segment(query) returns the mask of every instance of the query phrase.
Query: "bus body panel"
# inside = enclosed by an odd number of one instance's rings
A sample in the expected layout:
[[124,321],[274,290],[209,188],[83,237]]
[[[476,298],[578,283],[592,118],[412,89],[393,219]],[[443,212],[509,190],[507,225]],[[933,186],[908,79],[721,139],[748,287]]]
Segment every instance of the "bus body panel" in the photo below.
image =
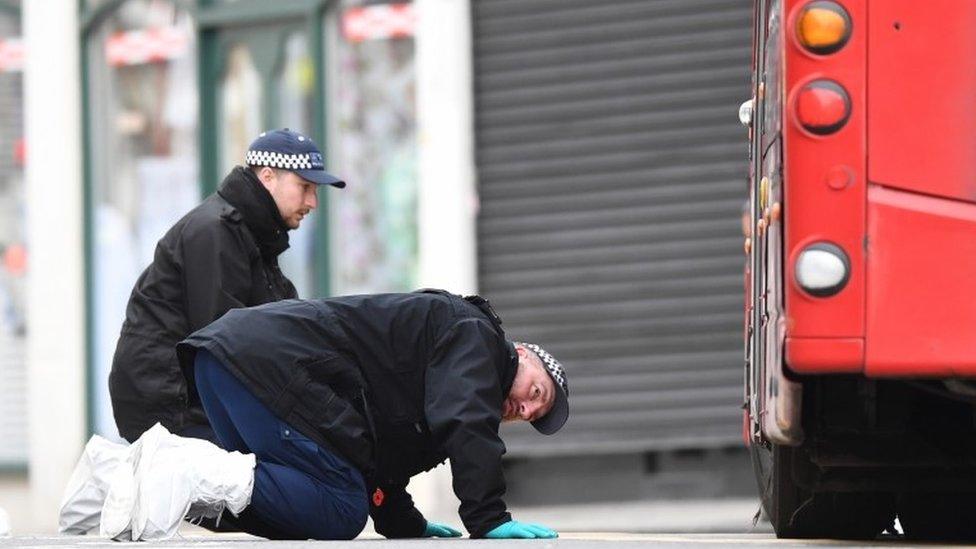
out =
[[806,338],[790,337],[785,340],[786,354],[786,359],[792,371],[802,374],[811,373],[821,373],[826,370],[832,373],[859,373],[863,370],[865,362],[865,342],[863,338]]
[[921,195],[872,185],[869,191],[869,233],[866,358],[865,374],[870,377],[887,376],[943,377],[976,376],[976,204]]
[[872,2],[869,16],[868,101],[869,180],[874,183],[920,193],[976,203],[976,53],[976,2],[969,0],[933,0],[925,3],[914,0],[885,0]]
[[[867,0],[849,0],[843,3],[853,22],[853,31],[847,44],[839,51],[828,56],[812,55],[801,46],[793,31],[798,13],[807,1],[791,0],[785,4],[786,22],[784,50],[786,100],[783,105],[785,246],[784,251],[786,334],[786,364],[795,371],[832,371],[857,372],[863,370],[863,354],[852,365],[850,353],[846,354],[839,367],[836,354],[824,355],[820,362],[807,341],[820,340],[828,348],[838,345],[849,351],[851,339],[863,339],[865,332],[865,273],[864,236],[866,232],[867,128],[866,68],[868,37],[866,32]],[[850,259],[851,277],[841,293],[828,298],[814,297],[801,290],[795,281],[794,266],[798,256],[806,246],[818,242],[829,242],[841,247]],[[796,96],[805,84],[816,79],[829,79],[843,86],[851,100],[851,117],[840,130],[830,135],[814,135],[802,128],[795,115]],[[790,358],[805,357],[794,365]],[[837,339],[837,345],[830,344],[826,339]],[[794,342],[804,346],[794,350]]]

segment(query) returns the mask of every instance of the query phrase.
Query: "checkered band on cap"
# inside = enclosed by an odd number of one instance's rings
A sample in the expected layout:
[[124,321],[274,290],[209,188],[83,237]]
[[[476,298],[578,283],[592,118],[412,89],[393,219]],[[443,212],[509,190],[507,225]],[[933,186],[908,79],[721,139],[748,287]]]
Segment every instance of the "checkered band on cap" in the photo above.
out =
[[563,367],[559,361],[546,351],[536,344],[520,342],[515,342],[516,345],[522,346],[534,352],[540,359],[544,365],[552,379],[558,383],[568,397],[569,392],[567,379]]
[[247,165],[252,166],[262,166],[292,170],[323,169],[322,161],[311,157],[320,156],[314,153],[294,154],[286,154],[273,152],[254,150],[248,150],[245,159]]

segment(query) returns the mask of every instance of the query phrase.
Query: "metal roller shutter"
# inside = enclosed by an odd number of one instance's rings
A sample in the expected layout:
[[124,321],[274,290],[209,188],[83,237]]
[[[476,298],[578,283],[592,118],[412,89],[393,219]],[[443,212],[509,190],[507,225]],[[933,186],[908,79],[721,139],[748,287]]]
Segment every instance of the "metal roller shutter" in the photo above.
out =
[[736,445],[741,433],[742,242],[738,217],[745,194],[746,136],[735,115],[749,88],[751,4],[748,0],[479,0],[473,1],[477,163],[481,207],[478,225],[479,287],[500,312],[510,336],[543,344],[568,367],[571,391],[571,421],[559,436],[540,438],[524,426],[505,426],[510,455],[576,454]]

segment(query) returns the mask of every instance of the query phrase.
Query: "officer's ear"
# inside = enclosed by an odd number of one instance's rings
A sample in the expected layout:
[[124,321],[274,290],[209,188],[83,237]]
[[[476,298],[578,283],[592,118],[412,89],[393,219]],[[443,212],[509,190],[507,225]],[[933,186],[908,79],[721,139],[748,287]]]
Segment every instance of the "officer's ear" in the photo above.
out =
[[270,193],[275,185],[276,179],[276,173],[274,169],[266,166],[256,166],[252,168],[252,170],[260,181]]
[[518,357],[517,366],[517,370],[521,368],[523,364],[526,360],[528,356],[528,350],[520,345],[514,345]]

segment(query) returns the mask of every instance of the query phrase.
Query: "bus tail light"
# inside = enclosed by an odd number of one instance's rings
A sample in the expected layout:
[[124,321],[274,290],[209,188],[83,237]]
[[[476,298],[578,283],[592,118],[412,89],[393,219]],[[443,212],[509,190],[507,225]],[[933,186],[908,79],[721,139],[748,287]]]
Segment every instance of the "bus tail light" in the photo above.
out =
[[845,89],[835,82],[828,80],[816,80],[803,86],[796,99],[796,114],[799,122],[804,129],[816,135],[827,135],[835,132],[842,128],[850,116],[851,110],[850,99]]
[[847,43],[851,33],[851,19],[842,6],[832,1],[814,1],[804,6],[797,19],[796,30],[797,38],[802,45],[813,54],[826,55],[831,54],[841,49]]
[[835,295],[843,289],[850,277],[850,262],[847,256],[841,248],[831,243],[819,242],[808,246],[800,253],[796,261],[795,270],[796,281],[803,290],[811,295],[819,297],[827,297]]

